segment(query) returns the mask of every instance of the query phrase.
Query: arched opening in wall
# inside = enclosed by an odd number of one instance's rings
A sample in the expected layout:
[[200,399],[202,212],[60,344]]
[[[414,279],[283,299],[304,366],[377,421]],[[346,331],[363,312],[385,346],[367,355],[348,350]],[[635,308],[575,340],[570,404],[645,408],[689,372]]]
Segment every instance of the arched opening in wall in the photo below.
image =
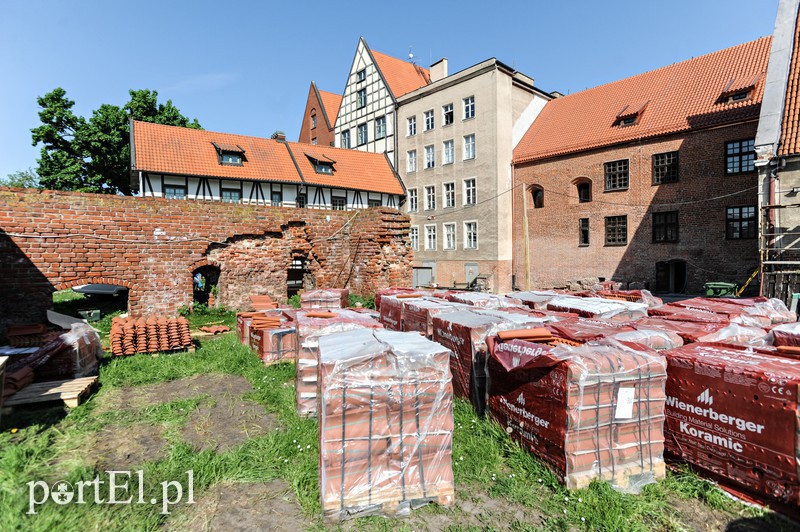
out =
[[[128,311],[129,290],[127,286],[115,283],[109,279],[89,279],[83,284],[74,285],[70,288],[55,291],[52,297],[53,309],[56,313],[93,322],[97,321],[108,315],[117,315]],[[91,282],[100,280],[104,282]]]
[[544,207],[544,190],[541,186],[537,185],[530,185],[530,191],[532,202],[533,207],[538,209]]
[[221,271],[219,267],[212,265],[206,265],[196,268],[192,273],[193,295],[193,302],[196,304],[202,304],[211,307],[215,307],[217,303],[218,291],[218,285]]
[[587,177],[579,177],[571,181],[574,187],[575,185],[576,194],[578,203],[587,203],[592,201],[592,181]]
[[674,259],[667,261],[661,261],[656,263],[656,283],[655,292],[668,293],[685,293],[687,286],[687,265],[686,261],[679,259]]
[[311,288],[315,285],[313,276],[308,267],[308,261],[305,253],[295,251],[292,255],[292,259],[289,267],[287,271],[287,298],[290,298],[298,293],[306,287]]

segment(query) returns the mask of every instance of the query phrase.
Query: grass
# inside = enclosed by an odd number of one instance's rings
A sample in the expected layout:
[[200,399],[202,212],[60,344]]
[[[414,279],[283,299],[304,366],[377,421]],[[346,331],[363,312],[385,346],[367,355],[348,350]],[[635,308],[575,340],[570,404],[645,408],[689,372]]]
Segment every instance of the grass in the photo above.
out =
[[[296,416],[293,383],[294,369],[290,363],[266,367],[248,349],[239,344],[231,333],[204,343],[196,352],[155,357],[141,355],[107,360],[100,369],[101,389],[92,400],[76,408],[58,422],[47,412],[35,417],[24,411],[4,419],[0,434],[0,530],[102,529],[115,530],[156,530],[162,526],[166,517],[159,514],[160,507],[147,504],[115,505],[73,504],[66,508],[51,502],[38,507],[36,515],[27,515],[27,482],[42,479],[52,482],[62,478],[72,483],[108,475],[92,468],[84,458],[90,451],[87,442],[105,427],[143,423],[163,425],[168,443],[166,458],[143,464],[146,497],[160,493],[159,482],[185,478],[186,470],[194,470],[195,498],[205,489],[222,481],[259,482],[282,479],[291,487],[313,527],[321,528],[317,473],[317,422]],[[476,417],[468,403],[456,400],[453,448],[454,475],[460,490],[480,491],[507,504],[531,509],[543,516],[542,523],[496,523],[496,528],[570,530],[678,530],[684,527],[670,501],[678,498],[727,512],[733,517],[765,517],[776,531],[786,526],[766,513],[737,504],[687,469],[669,474],[666,479],[646,487],[641,495],[622,494],[599,482],[585,489],[567,492],[544,465],[512,441],[496,423]],[[246,397],[276,415],[281,428],[263,436],[250,438],[244,444],[225,453],[197,452],[181,440],[180,429],[201,398],[153,404],[138,411],[100,411],[105,396],[116,388],[152,384],[209,372],[243,376],[254,388]],[[409,527],[403,520],[359,519],[354,527],[366,530],[401,530]],[[417,517],[457,511],[432,506],[413,512]],[[15,434],[10,428],[21,427]]]

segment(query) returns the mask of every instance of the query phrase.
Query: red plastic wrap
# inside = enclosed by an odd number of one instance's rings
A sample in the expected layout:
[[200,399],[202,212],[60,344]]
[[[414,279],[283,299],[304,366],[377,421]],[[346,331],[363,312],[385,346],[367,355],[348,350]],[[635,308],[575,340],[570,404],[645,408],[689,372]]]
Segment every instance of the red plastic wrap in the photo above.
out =
[[767,343],[776,346],[789,346],[800,347],[800,323],[795,322],[779,325],[773,328],[772,328],[767,338]]

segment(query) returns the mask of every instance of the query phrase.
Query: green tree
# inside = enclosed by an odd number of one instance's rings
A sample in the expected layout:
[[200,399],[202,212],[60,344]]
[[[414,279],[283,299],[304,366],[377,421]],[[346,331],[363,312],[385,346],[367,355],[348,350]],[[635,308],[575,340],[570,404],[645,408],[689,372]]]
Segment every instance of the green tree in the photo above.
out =
[[21,170],[8,175],[6,178],[0,178],[0,186],[16,187],[21,188],[37,188],[40,186],[38,176],[32,168],[25,170]]
[[74,101],[68,99],[64,89],[58,88],[36,99],[41,109],[39,114],[42,124],[32,130],[33,145],[42,145],[38,171],[41,186],[53,189],[130,195],[132,191],[129,174],[130,155],[129,136],[129,119],[201,129],[196,119],[191,120],[183,116],[170,99],[164,104],[158,104],[157,91],[145,90],[129,90],[130,99],[123,107],[107,104],[101,105],[88,120],[73,114]]

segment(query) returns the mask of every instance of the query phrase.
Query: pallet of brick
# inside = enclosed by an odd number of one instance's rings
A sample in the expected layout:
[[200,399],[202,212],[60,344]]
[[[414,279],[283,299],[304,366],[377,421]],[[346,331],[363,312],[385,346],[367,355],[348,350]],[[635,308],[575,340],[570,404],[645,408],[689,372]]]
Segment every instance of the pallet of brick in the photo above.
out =
[[548,301],[547,309],[558,311],[575,313],[582,317],[589,318],[597,318],[618,321],[630,321],[648,316],[648,308],[646,304],[617,300],[609,300],[601,298],[586,298],[563,295]]
[[385,296],[382,299],[380,315],[380,320],[384,327],[390,330],[400,331],[404,331],[404,301],[411,299],[418,300],[422,298],[422,294],[415,292],[405,292],[393,295]]
[[579,347],[551,346],[523,340],[490,338],[491,355],[488,361],[488,412],[511,436],[545,463],[569,489],[584,489],[593,480],[609,481],[615,489],[638,494],[642,487],[665,476],[663,437],[666,370],[665,359],[647,348],[635,349],[618,342],[605,345],[588,344]]
[[481,292],[460,291],[450,293],[446,296],[449,301],[469,305],[480,308],[498,309],[518,307],[524,306],[522,301],[512,295],[503,296]]
[[678,348],[684,345],[684,339],[677,333],[670,330],[661,330],[654,328],[637,328],[631,331],[615,333],[607,338],[616,341],[640,344],[654,350],[659,351]]
[[316,415],[317,409],[319,346],[320,338],[334,333],[366,328],[372,329],[383,328],[381,323],[363,314],[346,309],[304,310],[297,313],[295,323],[297,348],[295,361],[296,365],[296,397],[298,413],[304,416]]
[[463,305],[436,298],[421,298],[412,298],[402,299],[402,315],[403,331],[412,331],[419,332],[427,338],[431,340],[433,332],[433,317],[437,315],[468,309],[470,307]]
[[794,322],[775,326],[770,331],[766,339],[768,344],[778,347],[779,346],[789,346],[800,347],[800,322]]
[[773,325],[773,317],[779,321],[786,318],[771,305],[765,304],[768,300],[764,298],[730,299],[697,297],[671,303],[668,306],[696,311],[713,313],[719,315],[723,320],[733,323],[738,323],[744,325],[764,328]]
[[349,289],[317,289],[304,291],[300,296],[301,308],[306,309],[340,309],[349,307]]
[[523,291],[521,292],[513,292],[507,296],[520,301],[526,306],[532,309],[539,310],[543,310],[547,308],[547,303],[562,294],[554,291]]
[[601,319],[593,319],[580,317],[578,318],[568,319],[553,323],[547,324],[547,328],[552,331],[555,336],[581,343],[597,340],[621,333],[634,331],[633,322],[617,322]]
[[264,315],[264,313],[260,311],[250,311],[246,312],[240,312],[236,314],[236,331],[237,337],[242,344],[247,345],[249,342],[249,324],[251,323],[254,316]]
[[320,342],[319,480],[322,508],[326,520],[335,521],[371,515],[401,517],[409,515],[411,510],[429,502],[450,507],[454,501],[454,481],[452,467],[453,404],[448,349],[415,334],[377,329],[362,329],[321,337]]
[[667,319],[660,317],[647,317],[629,324],[636,329],[649,330],[658,330],[674,332],[680,336],[685,343],[697,342],[699,338],[717,331],[725,326],[725,323],[714,323],[702,322],[682,321],[671,319]]
[[600,290],[595,292],[596,296],[608,299],[612,299],[623,300],[632,302],[645,304],[648,308],[663,305],[663,301],[662,299],[652,295],[652,293],[647,290]]
[[767,332],[760,328],[741,325],[737,323],[732,323],[708,335],[698,338],[698,342],[705,343],[718,343],[728,345],[737,345],[754,347],[768,345],[766,340]]
[[251,337],[255,344],[254,350],[265,365],[270,365],[281,362],[294,362],[297,352],[297,335],[295,327],[288,327],[283,325],[275,328],[256,329],[251,333]]
[[718,323],[725,324],[729,323],[728,315],[720,314],[707,310],[695,308],[689,308],[676,306],[672,304],[666,304],[661,306],[650,308],[647,313],[651,317],[657,317],[662,319],[687,322],[710,323]]
[[694,343],[665,353],[668,363],[666,417],[666,449],[669,454],[686,462],[717,480],[722,486],[764,501],[775,501],[797,507],[800,503],[800,479],[797,474],[800,455],[798,397],[800,386],[800,360],[762,354],[748,348]]
[[408,287],[389,287],[391,288],[381,289],[376,291],[375,296],[375,310],[380,313],[381,307],[382,298],[385,297],[405,293],[414,293],[422,291],[412,288]]

